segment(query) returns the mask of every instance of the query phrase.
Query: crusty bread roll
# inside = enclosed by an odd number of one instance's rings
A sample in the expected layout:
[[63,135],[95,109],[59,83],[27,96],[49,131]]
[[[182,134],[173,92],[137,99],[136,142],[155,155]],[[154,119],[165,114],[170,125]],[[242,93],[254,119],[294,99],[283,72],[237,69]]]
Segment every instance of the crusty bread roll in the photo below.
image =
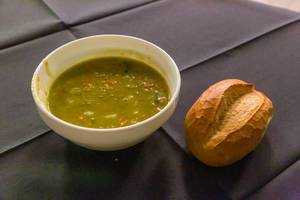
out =
[[241,80],[233,79],[229,79],[218,82],[207,89],[194,104],[187,113],[185,120],[185,136],[188,149],[195,157],[207,165],[212,166],[223,166],[231,164],[241,159],[254,149],[260,142],[269,123],[272,117],[272,112],[273,108],[272,103],[264,94],[254,89],[254,85],[245,82]]

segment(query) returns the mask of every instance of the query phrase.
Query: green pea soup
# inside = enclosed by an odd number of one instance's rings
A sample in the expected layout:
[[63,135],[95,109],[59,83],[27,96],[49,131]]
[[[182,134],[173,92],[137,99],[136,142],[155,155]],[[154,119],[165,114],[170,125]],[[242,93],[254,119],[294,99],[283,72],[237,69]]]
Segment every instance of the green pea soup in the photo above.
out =
[[51,113],[63,120],[80,126],[94,128],[113,128],[126,126],[134,124],[144,120],[154,115],[166,106],[169,100],[169,88],[164,78],[161,74],[146,63],[136,60],[123,57],[104,57],[102,58],[95,58],[83,61],[71,67],[56,78],[50,88],[48,99],[48,103]]

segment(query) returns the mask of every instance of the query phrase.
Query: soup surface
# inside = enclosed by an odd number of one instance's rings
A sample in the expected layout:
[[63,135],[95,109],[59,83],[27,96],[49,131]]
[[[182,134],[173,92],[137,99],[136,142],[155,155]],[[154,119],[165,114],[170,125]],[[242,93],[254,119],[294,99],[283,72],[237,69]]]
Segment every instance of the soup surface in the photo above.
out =
[[166,82],[162,75],[151,67],[144,63],[136,60],[120,57],[106,57],[104,58],[96,58],[84,61],[75,65],[61,74],[51,85],[48,98],[49,108],[54,115],[63,120],[80,126],[96,128],[112,128],[130,125],[146,119],[160,111],[168,103],[169,97],[169,90]]

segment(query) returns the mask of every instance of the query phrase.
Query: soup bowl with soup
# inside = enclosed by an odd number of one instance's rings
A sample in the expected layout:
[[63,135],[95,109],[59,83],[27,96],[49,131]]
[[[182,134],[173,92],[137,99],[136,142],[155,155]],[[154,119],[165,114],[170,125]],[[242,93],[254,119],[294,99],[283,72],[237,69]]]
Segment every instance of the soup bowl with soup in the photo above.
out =
[[123,149],[134,145],[144,140],[170,118],[174,111],[177,104],[181,81],[179,71],[174,61],[164,50],[149,42],[135,37],[120,35],[97,35],[76,40],[59,47],[43,59],[33,74],[31,90],[38,112],[43,120],[54,132],[79,145],[93,150],[114,150]]

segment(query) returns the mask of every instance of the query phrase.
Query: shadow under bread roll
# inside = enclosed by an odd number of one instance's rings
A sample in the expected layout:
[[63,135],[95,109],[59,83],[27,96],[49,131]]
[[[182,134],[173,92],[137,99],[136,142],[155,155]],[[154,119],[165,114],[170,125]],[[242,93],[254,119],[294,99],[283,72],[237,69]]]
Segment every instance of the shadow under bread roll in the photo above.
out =
[[198,159],[207,165],[216,167],[229,165],[243,158],[254,149],[259,144],[272,117],[273,105],[269,98],[259,91],[255,90],[254,85],[237,79],[228,79],[219,82],[209,87],[199,98],[190,109],[187,114],[185,120],[185,137],[188,150]]

